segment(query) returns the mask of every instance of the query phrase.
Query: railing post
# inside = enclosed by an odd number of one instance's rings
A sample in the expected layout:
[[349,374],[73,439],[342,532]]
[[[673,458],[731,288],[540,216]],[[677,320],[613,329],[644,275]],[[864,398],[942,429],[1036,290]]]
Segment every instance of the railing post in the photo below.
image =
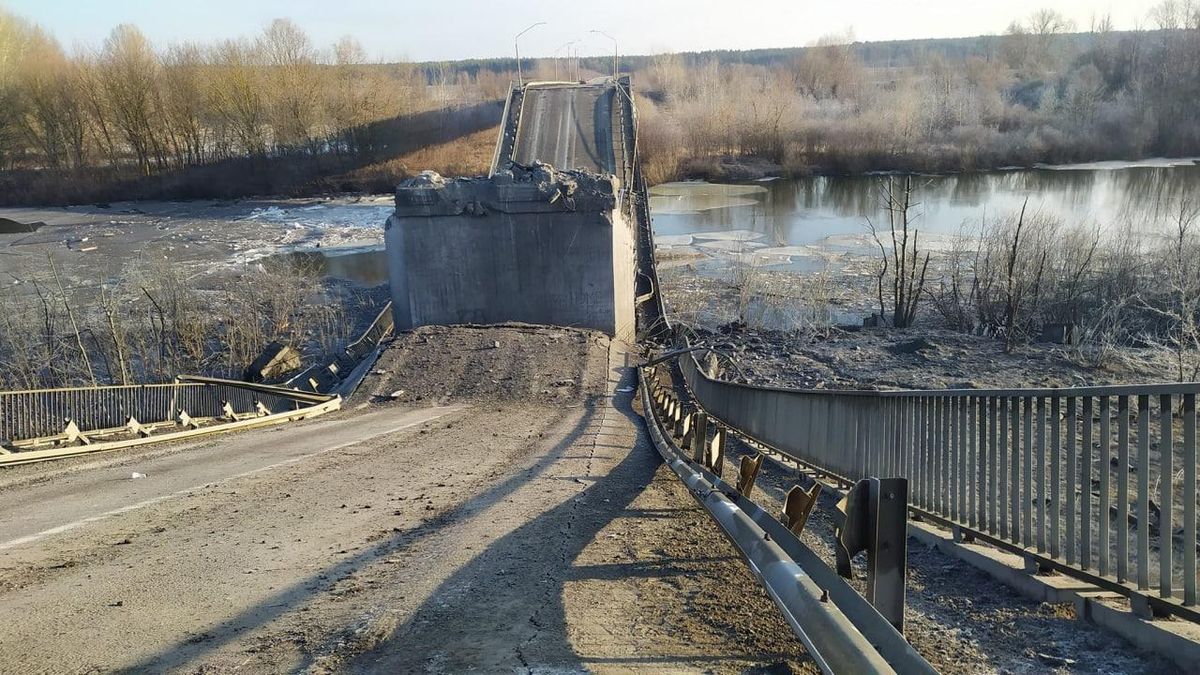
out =
[[1173,585],[1172,573],[1173,569],[1173,482],[1174,478],[1173,459],[1173,400],[1170,394],[1160,395],[1160,438],[1159,445],[1160,465],[1159,469],[1160,491],[1159,551],[1160,571],[1159,591],[1160,597],[1168,598],[1172,597]]
[[1146,395],[1138,395],[1138,444],[1139,448],[1138,465],[1137,526],[1137,582],[1139,590],[1149,590],[1149,465],[1150,397]]
[[987,397],[985,411],[986,415],[985,430],[986,455],[985,474],[986,481],[985,514],[986,528],[981,528],[994,535],[997,530],[997,497],[998,491],[996,466],[997,462],[997,400],[993,397]]
[[1100,575],[1107,576],[1110,570],[1111,546],[1110,542],[1111,504],[1110,466],[1111,448],[1111,417],[1110,400],[1108,396],[1101,396],[1099,408],[1100,419],[1099,460],[1099,474],[1100,490],[1098,510],[1098,570]]
[[1045,397],[1039,397],[1036,404],[1037,412],[1037,488],[1037,551],[1044,554],[1047,550],[1046,539],[1046,503],[1047,499],[1046,470],[1046,401]]
[[1060,558],[1062,554],[1062,525],[1061,451],[1061,434],[1062,418],[1061,399],[1055,395],[1051,400],[1050,426],[1051,424],[1050,495],[1051,505],[1049,518],[1050,526],[1050,550],[1052,558]]
[[1007,514],[1009,489],[1008,470],[1010,459],[1009,432],[1009,399],[1005,397],[998,400],[998,408],[999,426],[998,435],[999,457],[997,468],[999,487],[997,494],[996,511],[999,534],[1002,539],[1009,539],[1009,524]]
[[1022,543],[1027,549],[1033,545],[1033,524],[1034,490],[1032,464],[1033,460],[1033,398],[1027,396],[1023,402],[1023,415],[1024,419],[1023,436],[1023,486],[1023,536]]
[[1196,550],[1197,528],[1196,502],[1197,496],[1196,455],[1196,396],[1193,392],[1183,395],[1182,409],[1184,438],[1183,443],[1183,527],[1183,562],[1184,606],[1195,606],[1197,602],[1197,554]]
[[[1020,422],[1020,399],[1013,397],[1009,399],[1010,425],[1010,474],[1009,478],[1010,492],[1010,511],[1009,516],[1011,541],[1016,544],[1020,544],[1022,534],[1021,519],[1021,499],[1022,487],[1020,470],[1021,466]],[[1026,482],[1026,490],[1029,488]]]
[[1117,580],[1123,583],[1128,580],[1129,510],[1129,433],[1130,409],[1128,396],[1118,396],[1118,474],[1117,517]]
[[1078,466],[1076,445],[1075,441],[1077,424],[1076,398],[1070,396],[1067,400],[1066,469],[1066,560],[1068,564],[1075,565],[1077,558],[1077,524],[1076,497]]
[[1091,533],[1091,501],[1092,493],[1091,486],[1093,429],[1094,425],[1094,414],[1093,397],[1087,395],[1083,400],[1082,412],[1083,418],[1082,440],[1080,445],[1081,457],[1079,486],[1080,490],[1080,562],[1082,569],[1087,570],[1091,567],[1092,542]]

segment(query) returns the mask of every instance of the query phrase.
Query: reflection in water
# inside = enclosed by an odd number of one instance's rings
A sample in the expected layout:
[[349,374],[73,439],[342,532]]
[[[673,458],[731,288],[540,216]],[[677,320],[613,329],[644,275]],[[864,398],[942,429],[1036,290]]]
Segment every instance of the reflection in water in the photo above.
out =
[[290,265],[294,268],[325,277],[349,281],[363,286],[370,287],[388,282],[388,275],[386,253],[383,249],[362,250],[343,252],[332,249],[328,251],[302,251],[275,255],[264,259],[264,263],[282,262]]
[[[917,177],[919,226],[929,233],[956,234],[964,227],[975,230],[986,220],[1018,212],[1027,199],[1030,212],[1059,217],[1069,225],[1081,224],[1105,227],[1132,224],[1142,231],[1163,231],[1169,223],[1172,202],[1188,194],[1200,194],[1200,167],[1194,164],[1150,165],[1096,168],[1049,168]],[[701,183],[668,184],[652,190],[655,233],[673,235],[747,229],[764,234],[763,242],[773,246],[814,244],[834,235],[863,235],[866,216],[881,218],[879,186],[884,177],[854,176],[779,180],[747,186],[717,186]]]

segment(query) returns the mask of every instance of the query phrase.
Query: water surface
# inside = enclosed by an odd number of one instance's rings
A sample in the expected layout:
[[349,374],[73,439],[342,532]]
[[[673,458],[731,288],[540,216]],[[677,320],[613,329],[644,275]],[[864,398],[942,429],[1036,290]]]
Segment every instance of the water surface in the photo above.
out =
[[[976,233],[983,222],[1018,213],[1027,199],[1029,212],[1059,217],[1068,225],[1088,225],[1111,231],[1131,223],[1135,231],[1149,234],[1164,232],[1181,195],[1200,196],[1200,167],[1192,160],[1152,160],[1134,163],[1105,163],[959,174],[915,177],[915,223],[925,234],[954,235],[965,229]],[[693,182],[663,184],[650,189],[655,232],[666,246],[692,245],[712,240],[714,233],[738,233],[742,241],[756,241],[766,248],[836,244],[846,236],[860,237],[867,233],[867,219],[883,220],[881,186],[886,176],[863,176],[780,179],[744,185],[723,185]]]

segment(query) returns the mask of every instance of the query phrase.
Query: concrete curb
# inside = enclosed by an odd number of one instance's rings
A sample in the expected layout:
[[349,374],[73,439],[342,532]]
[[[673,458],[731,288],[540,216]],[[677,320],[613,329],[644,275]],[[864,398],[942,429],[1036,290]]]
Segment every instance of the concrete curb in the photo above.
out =
[[1026,572],[1024,558],[985,545],[954,541],[952,533],[926,523],[909,521],[908,535],[948,555],[974,566],[1033,600],[1058,604],[1073,603],[1079,619],[1110,630],[1142,649],[1156,653],[1173,662],[1186,672],[1193,672],[1200,662],[1200,626],[1183,621],[1166,619],[1148,621],[1136,615],[1130,610],[1113,606],[1104,600],[1118,600],[1126,605],[1128,601],[1122,596],[1076,579],[1060,575],[1043,576]]

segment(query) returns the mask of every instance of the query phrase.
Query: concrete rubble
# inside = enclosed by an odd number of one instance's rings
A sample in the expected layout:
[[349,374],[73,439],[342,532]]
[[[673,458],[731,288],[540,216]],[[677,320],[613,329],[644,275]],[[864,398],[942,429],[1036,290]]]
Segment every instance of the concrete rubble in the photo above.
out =
[[584,171],[560,171],[541,161],[527,166],[514,164],[490,177],[446,178],[432,171],[426,171],[401,183],[396,190],[396,204],[398,212],[414,211],[413,215],[486,215],[491,210],[510,212],[508,204],[514,202],[543,203],[564,211],[611,211],[617,203],[615,180],[610,176]]

